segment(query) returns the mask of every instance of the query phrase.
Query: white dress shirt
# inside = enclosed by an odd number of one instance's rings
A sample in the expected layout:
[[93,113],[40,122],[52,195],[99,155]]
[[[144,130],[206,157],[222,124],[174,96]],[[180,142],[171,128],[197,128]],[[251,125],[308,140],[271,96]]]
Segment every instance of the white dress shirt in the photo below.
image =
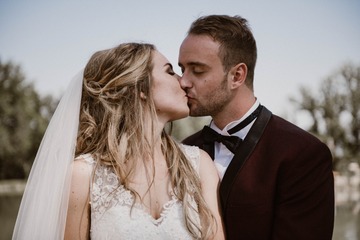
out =
[[[214,163],[218,171],[219,176],[221,180],[222,180],[227,168],[229,165],[234,155],[230,150],[228,150],[226,146],[221,143],[217,142],[215,142],[214,149]],[[254,104],[243,117],[238,120],[231,122],[225,126],[222,130],[217,127],[212,120],[209,127],[221,134],[226,136],[230,136],[230,135],[227,131],[238,124],[251,114],[260,104],[260,103],[257,99]],[[232,136],[236,136],[242,138],[240,139],[244,139],[252,126],[256,119],[255,118],[252,122],[245,127],[239,131],[233,134],[232,135]]]

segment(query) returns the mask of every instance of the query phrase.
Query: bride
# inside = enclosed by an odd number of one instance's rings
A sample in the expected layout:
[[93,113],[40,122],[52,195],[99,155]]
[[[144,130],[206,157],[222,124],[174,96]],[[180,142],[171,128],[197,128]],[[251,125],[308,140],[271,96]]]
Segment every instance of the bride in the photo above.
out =
[[74,79],[61,101],[48,127],[34,163],[22,201],[12,239],[185,239],[224,239],[222,223],[220,216],[217,191],[219,180],[217,173],[209,156],[199,148],[179,144],[164,131],[166,123],[188,116],[187,98],[178,81],[179,77],[174,72],[168,60],[150,44],[126,43],[110,49],[97,52],[91,57],[82,74]]

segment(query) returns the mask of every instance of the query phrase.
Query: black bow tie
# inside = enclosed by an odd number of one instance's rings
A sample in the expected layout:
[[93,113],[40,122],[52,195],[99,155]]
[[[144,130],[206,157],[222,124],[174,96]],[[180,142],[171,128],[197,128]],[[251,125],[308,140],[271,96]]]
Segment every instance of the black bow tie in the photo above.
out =
[[242,141],[242,139],[236,136],[225,136],[218,133],[214,130],[207,126],[204,126],[203,131],[202,129],[202,134],[204,141],[204,143],[208,144],[212,144],[215,142],[220,142],[224,144],[231,152],[235,154],[235,151],[236,149]]
[[[205,144],[212,144],[215,142],[220,142],[224,144],[231,152],[235,154],[235,151],[237,147],[241,144],[243,140],[240,138],[236,136],[225,136],[218,133],[214,130],[207,126],[204,126],[203,130],[202,131],[202,136]],[[239,131],[245,127],[255,119],[259,114],[262,108],[262,105],[259,105],[256,110],[252,113],[244,120],[229,130],[228,131],[229,134],[234,134],[234,133]]]

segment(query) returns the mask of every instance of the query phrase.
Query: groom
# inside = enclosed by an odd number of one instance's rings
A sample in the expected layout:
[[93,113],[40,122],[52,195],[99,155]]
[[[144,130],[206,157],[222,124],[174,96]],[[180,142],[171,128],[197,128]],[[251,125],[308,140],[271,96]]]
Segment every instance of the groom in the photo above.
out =
[[202,130],[185,139],[184,143],[198,146],[206,150],[212,157],[221,177],[220,194],[224,222],[226,229],[227,239],[315,239],[331,239],[334,220],[334,190],[332,168],[332,156],[327,146],[310,134],[270,112],[254,95],[253,84],[257,52],[256,43],[246,19],[236,16],[212,15],[199,18],[191,26],[187,36],[182,43],[179,54],[179,64],[183,73],[180,84],[187,93],[191,116],[202,116],[211,115],[212,122]]

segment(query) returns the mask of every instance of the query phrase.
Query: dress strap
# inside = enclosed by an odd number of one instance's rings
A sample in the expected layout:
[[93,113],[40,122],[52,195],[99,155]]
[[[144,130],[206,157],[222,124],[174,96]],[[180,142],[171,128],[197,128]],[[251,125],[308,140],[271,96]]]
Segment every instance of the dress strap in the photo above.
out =
[[192,146],[181,144],[181,148],[195,170],[199,175],[200,163],[200,151],[198,147],[196,146]]

